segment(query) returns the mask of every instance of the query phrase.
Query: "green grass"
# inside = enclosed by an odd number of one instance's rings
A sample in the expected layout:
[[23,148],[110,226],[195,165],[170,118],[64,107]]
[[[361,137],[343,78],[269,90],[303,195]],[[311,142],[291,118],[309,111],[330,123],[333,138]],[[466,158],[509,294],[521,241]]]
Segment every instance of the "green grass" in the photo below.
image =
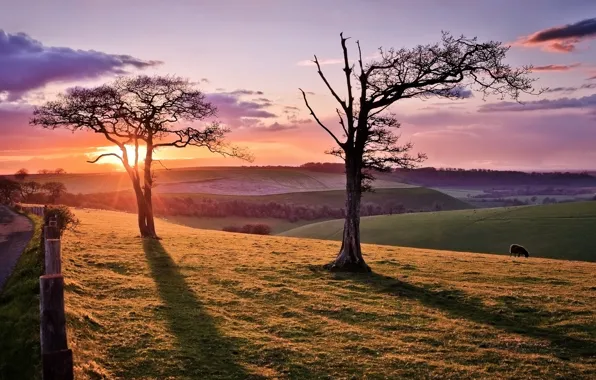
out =
[[[573,260],[596,261],[596,236],[593,231],[596,224],[596,202],[578,202],[561,204],[440,212],[368,217],[361,220],[361,237],[363,242],[378,244],[460,251],[508,254],[509,245],[515,243],[524,245],[533,257],[540,257]],[[343,220],[334,220],[305,226],[281,233],[285,236],[304,237],[337,240],[341,239]]]
[[16,265],[12,274],[9,278],[0,294],[0,380],[25,379],[35,379],[40,378],[40,352],[39,329],[39,278],[43,273],[43,260],[39,244],[41,219],[35,216],[29,216],[34,223],[34,235]]
[[[435,190],[419,187],[421,188],[408,188],[378,189],[372,193],[364,193],[363,202],[369,202],[382,205],[389,202],[400,203],[407,209],[418,210],[422,208],[431,209],[435,203],[441,204],[443,209],[450,210],[464,209],[472,207],[466,203]],[[335,208],[344,207],[345,192],[341,190],[330,191],[296,192],[292,193],[254,196],[205,194],[169,194],[157,195],[163,197],[189,197],[196,201],[204,199],[233,200],[239,200],[254,203],[267,203],[272,202],[310,206],[326,205]],[[252,223],[266,223],[272,228],[272,233],[276,234],[316,222],[321,222],[330,218],[311,221],[303,220],[292,223],[285,219],[270,218],[224,217],[208,217],[167,216],[162,219],[196,228],[218,230],[231,225],[242,225]]]
[[332,274],[319,269],[338,252],[339,242],[203,231],[158,221],[159,243],[137,238],[134,215],[113,212],[78,210],[81,231],[64,235],[63,250],[69,344],[74,350],[76,379],[395,379],[590,379],[596,377],[596,263],[536,259],[527,260],[500,256],[365,245],[364,250],[374,273],[361,275]]

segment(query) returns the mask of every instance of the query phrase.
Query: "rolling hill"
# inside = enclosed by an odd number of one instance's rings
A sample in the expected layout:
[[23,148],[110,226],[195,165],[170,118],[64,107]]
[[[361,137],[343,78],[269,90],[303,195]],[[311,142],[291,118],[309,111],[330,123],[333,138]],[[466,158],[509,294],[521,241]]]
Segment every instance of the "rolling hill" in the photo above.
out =
[[[526,246],[533,257],[542,257],[571,260],[596,261],[596,236],[593,231],[596,224],[596,202],[576,202],[547,205],[439,212],[367,217],[361,219],[361,240],[368,243],[459,251],[508,254],[509,244],[516,243]],[[343,220],[334,220],[302,226],[281,234],[287,236],[337,240],[341,239]]]
[[596,277],[596,264],[533,258],[529,260],[490,255],[364,245],[373,274],[330,274],[319,267],[333,257],[339,248],[338,242],[204,231],[157,221],[161,241],[140,240],[133,215],[108,211],[76,210],[82,224],[76,233],[66,232],[62,244],[69,346],[74,349],[76,379],[142,378],[147,379],[342,379],[363,378],[456,379],[469,378],[498,379],[593,378],[596,374],[596,314],[593,305]]
[[[215,167],[200,167],[165,170],[156,168],[156,186],[155,191],[161,193],[203,193],[237,195],[255,195],[278,194],[290,192],[345,189],[345,176],[341,173],[327,173],[315,172],[299,168]],[[54,174],[31,174],[28,179],[42,183],[53,181],[58,181],[65,184],[70,193],[101,193],[128,190],[132,189],[127,173],[119,172],[108,173]],[[388,176],[380,176],[374,185],[379,188],[416,187],[397,182],[395,178]]]

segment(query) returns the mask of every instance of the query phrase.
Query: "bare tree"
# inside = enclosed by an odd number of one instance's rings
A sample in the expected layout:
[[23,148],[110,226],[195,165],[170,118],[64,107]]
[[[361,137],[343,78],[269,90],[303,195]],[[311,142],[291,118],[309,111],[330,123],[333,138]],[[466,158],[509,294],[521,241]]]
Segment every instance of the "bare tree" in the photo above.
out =
[[[65,128],[75,131],[84,130],[102,134],[105,138],[119,149],[120,153],[105,153],[88,162],[95,163],[104,158],[112,156],[120,161],[131,179],[137,202],[139,231],[142,237],[158,238],[155,230],[152,200],[153,174],[152,169],[154,150],[165,147],[185,148],[189,146],[204,147],[214,153],[241,158],[249,161],[253,158],[247,151],[227,144],[224,138],[229,130],[215,122],[198,129],[193,126],[180,127],[181,122],[194,123],[215,115],[217,109],[206,100],[204,94],[192,86],[188,80],[182,78],[166,76],[138,76],[121,78],[112,83],[93,88],[75,88],[60,96],[58,100],[49,102],[35,109],[31,123],[48,129]],[[145,156],[141,158],[139,148],[144,146],[146,150]]]
[[513,68],[504,62],[508,48],[500,43],[492,41],[481,43],[475,38],[455,37],[443,31],[441,42],[407,49],[379,49],[380,58],[364,64],[359,42],[358,47],[357,71],[348,56],[347,39],[340,33],[341,41],[347,98],[342,98],[327,79],[316,56],[314,58],[318,74],[339,106],[336,110],[343,135],[341,139],[317,116],[309,103],[305,92],[300,88],[306,105],[315,120],[333,139],[336,145],[329,153],[342,158],[345,162],[346,184],[346,215],[341,249],[335,260],[325,267],[333,271],[370,271],[362,255],[360,240],[360,209],[362,192],[369,188],[372,170],[387,170],[392,167],[412,167],[426,158],[425,154],[410,155],[411,143],[398,145],[398,137],[392,130],[399,126],[394,114],[385,113],[388,107],[402,99],[435,97],[450,99],[458,99],[464,97],[468,88],[479,91],[486,95],[508,96],[517,100],[521,93],[533,93],[532,86],[534,80],[529,77],[532,67]]
[[15,178],[20,181],[24,181],[29,175],[29,171],[25,168],[22,168],[18,170],[14,175]]

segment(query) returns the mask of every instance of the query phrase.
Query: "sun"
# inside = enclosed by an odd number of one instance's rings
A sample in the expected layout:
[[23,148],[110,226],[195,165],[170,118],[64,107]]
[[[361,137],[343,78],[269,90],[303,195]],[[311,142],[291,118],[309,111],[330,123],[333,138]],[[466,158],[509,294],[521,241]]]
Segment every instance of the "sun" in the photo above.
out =
[[[103,147],[98,147],[94,152],[86,153],[90,160],[92,160],[103,154],[116,154],[122,158],[122,152],[119,147],[115,146],[105,146]],[[104,164],[111,165],[115,167],[119,170],[123,170],[122,163],[117,157],[113,156],[106,156],[96,163],[100,164]],[[125,147],[127,154],[128,158],[128,162],[131,166],[134,164],[135,154],[135,146],[126,144]],[[139,146],[138,150],[139,156],[138,160],[139,164],[143,162],[146,154],[147,150],[145,146]]]

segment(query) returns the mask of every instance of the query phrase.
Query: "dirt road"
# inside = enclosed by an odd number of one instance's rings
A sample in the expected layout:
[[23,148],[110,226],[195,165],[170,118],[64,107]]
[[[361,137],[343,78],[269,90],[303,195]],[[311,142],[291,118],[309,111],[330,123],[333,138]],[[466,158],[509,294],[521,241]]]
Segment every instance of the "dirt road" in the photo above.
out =
[[33,234],[33,227],[28,218],[13,212],[3,205],[0,205],[0,291],[8,277]]

